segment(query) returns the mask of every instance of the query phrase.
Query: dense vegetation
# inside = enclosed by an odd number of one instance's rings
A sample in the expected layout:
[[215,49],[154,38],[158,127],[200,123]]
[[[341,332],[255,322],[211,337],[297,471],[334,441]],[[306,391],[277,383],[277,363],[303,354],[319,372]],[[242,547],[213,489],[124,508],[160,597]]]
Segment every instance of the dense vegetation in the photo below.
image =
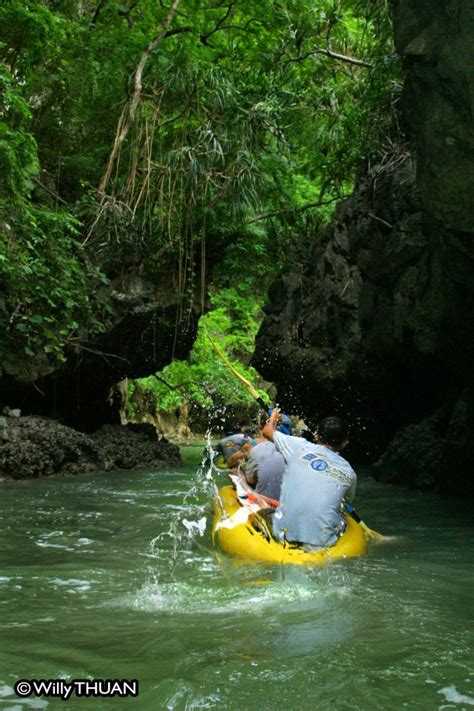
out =
[[[147,278],[159,284],[164,269],[174,272],[183,321],[193,303],[199,302],[210,332],[245,371],[268,284],[303,235],[327,218],[335,202],[351,190],[357,173],[389,149],[399,88],[398,65],[392,50],[390,25],[385,1],[364,3],[359,0],[292,0],[281,2],[175,0],[170,5],[154,0],[4,0],[0,8],[0,256],[3,275],[0,297],[1,358],[6,372],[22,369],[26,375],[40,361],[54,367],[66,357],[68,348],[86,346],[106,325],[110,316],[105,287],[127,264],[140,264]],[[202,329],[188,363],[175,362],[157,379],[153,377],[131,387],[152,389],[158,406],[171,408],[189,400],[201,406],[245,400],[244,391],[225,374]]]

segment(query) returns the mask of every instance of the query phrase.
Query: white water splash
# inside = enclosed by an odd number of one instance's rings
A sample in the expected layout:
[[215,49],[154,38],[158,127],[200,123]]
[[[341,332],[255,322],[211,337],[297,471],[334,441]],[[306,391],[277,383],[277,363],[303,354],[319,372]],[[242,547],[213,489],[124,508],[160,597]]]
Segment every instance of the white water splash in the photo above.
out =
[[[181,582],[164,583],[154,582],[145,583],[139,592],[116,601],[116,605],[129,607],[147,612],[154,612],[158,611],[178,613],[186,615],[193,614],[216,615],[234,612],[243,612],[257,614],[268,608],[281,609],[282,604],[310,602],[318,599],[320,604],[324,604],[324,600],[334,600],[334,589],[315,589],[311,584],[277,583],[262,579],[261,584],[242,587],[218,587],[213,584],[209,585],[202,582],[198,585]],[[348,591],[339,590],[337,596],[343,597]]]
[[463,694],[459,693],[454,685],[450,685],[452,686],[442,688],[437,693],[445,696],[446,701],[459,704],[466,704],[474,707],[474,698]]
[[[175,512],[170,522],[168,530],[164,531],[150,541],[150,556],[159,557],[161,552],[161,542],[167,538],[173,541],[171,552],[164,551],[170,570],[173,570],[178,561],[182,556],[183,552],[189,548],[189,542],[204,536],[207,520],[204,514],[207,508],[207,503],[216,487],[212,474],[214,467],[213,461],[215,454],[211,442],[210,432],[206,432],[207,443],[205,454],[190,483],[189,489],[184,496],[181,504],[175,507]],[[187,534],[183,532],[183,525],[186,530]],[[206,503],[201,503],[204,497]]]
[[205,533],[207,520],[205,516],[203,516],[197,521],[191,521],[185,518],[182,522],[191,537],[195,533],[202,537]]

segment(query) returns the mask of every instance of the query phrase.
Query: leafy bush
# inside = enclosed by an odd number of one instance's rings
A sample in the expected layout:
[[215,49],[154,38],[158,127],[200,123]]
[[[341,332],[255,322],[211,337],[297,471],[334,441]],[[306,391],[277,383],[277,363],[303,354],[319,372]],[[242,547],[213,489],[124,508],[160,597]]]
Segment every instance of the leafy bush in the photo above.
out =
[[[223,289],[211,298],[212,309],[200,319],[197,338],[187,361],[175,360],[158,374],[129,382],[129,401],[127,415],[132,419],[143,413],[137,411],[137,400],[153,414],[157,410],[172,411],[187,404],[199,410],[206,410],[210,421],[217,419],[235,406],[256,411],[255,401],[235,375],[230,372],[214,349],[209,338],[225,353],[232,364],[251,384],[261,384],[259,374],[247,364],[253,351],[254,338],[259,324],[262,303],[241,288]],[[268,401],[267,390],[263,386],[259,391],[261,397]]]

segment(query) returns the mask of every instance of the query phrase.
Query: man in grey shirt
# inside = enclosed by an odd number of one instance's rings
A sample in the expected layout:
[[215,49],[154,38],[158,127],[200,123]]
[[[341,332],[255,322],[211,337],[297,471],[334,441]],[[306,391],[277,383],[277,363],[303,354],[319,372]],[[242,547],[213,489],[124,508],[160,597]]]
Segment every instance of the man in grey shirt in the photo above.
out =
[[285,461],[282,455],[276,448],[273,442],[266,440],[260,440],[249,452],[247,462],[245,468],[245,476],[248,483],[255,488],[255,492],[275,500],[279,500],[282,481],[285,468]]
[[316,434],[317,444],[313,444],[302,438],[285,435],[277,431],[278,411],[274,411],[263,430],[263,435],[274,443],[275,447],[282,455],[286,463],[286,469],[283,479],[279,505],[273,518],[273,532],[277,539],[320,547],[328,547],[334,545],[345,528],[345,522],[341,512],[341,504],[354,498],[356,486],[356,475],[351,466],[338,452],[347,445],[347,431],[344,422],[336,417],[329,417],[322,421]]

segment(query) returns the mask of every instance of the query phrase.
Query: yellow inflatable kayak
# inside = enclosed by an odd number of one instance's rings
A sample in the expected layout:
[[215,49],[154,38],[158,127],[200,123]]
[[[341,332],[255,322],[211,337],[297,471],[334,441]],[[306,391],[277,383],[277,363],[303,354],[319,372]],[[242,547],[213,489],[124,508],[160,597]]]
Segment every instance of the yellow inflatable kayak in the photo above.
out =
[[256,513],[240,503],[235,490],[232,486],[226,486],[220,489],[215,501],[212,535],[214,545],[217,540],[222,550],[230,554],[243,558],[274,563],[313,565],[320,565],[336,559],[355,557],[366,554],[368,546],[368,539],[363,527],[350,516],[346,516],[347,524],[346,531],[333,547],[308,552],[290,544],[282,544],[271,538],[265,522]]

